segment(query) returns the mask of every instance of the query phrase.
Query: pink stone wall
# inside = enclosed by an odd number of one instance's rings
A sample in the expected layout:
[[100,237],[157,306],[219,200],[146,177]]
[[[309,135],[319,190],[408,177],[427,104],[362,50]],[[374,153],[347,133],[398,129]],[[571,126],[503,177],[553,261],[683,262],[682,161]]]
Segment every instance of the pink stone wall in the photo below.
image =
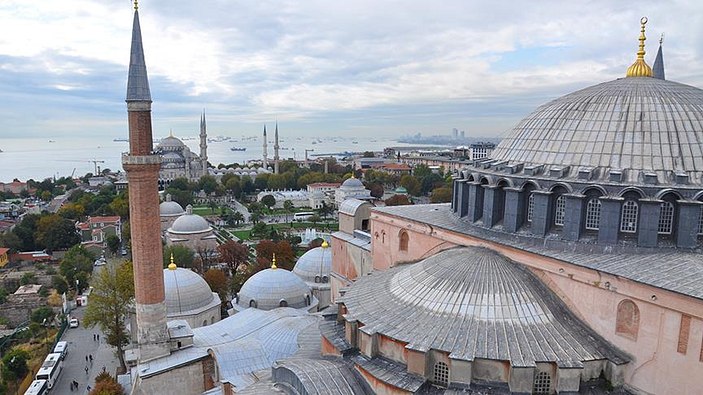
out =
[[378,348],[378,352],[383,356],[392,360],[399,362],[403,364],[407,364],[407,351],[405,347],[407,343],[399,341],[383,335],[379,334],[377,336]]
[[[374,269],[384,270],[398,263],[423,259],[445,249],[458,245],[487,247],[530,268],[582,319],[604,338],[632,356],[634,360],[625,368],[624,383],[642,391],[659,394],[697,394],[703,386],[703,363],[700,358],[703,347],[703,301],[668,291],[599,272],[489,241],[428,226],[385,214],[374,212],[372,216],[372,253]],[[624,299],[632,300],[637,306],[640,314],[639,327],[636,340],[616,334],[616,323],[617,305]],[[688,340],[685,354],[679,352],[682,314],[691,317],[688,323]],[[408,252],[399,251],[399,231],[406,228],[410,237]]]

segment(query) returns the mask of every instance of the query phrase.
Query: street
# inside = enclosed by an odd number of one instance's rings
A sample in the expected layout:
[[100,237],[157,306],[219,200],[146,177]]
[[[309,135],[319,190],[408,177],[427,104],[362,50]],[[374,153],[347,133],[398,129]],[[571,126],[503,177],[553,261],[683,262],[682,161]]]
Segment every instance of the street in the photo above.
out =
[[[79,383],[78,390],[73,390],[79,394],[87,394],[87,385],[94,387],[95,377],[105,368],[113,377],[119,365],[119,361],[114,354],[114,348],[106,344],[103,334],[98,328],[85,328],[83,324],[83,313],[86,307],[79,307],[71,312],[71,316],[79,318],[80,324],[78,328],[68,328],[60,340],[68,342],[68,353],[64,361],[64,367],[57,383],[50,392],[58,394],[71,394],[70,384],[73,379]],[[84,358],[90,355],[94,358],[92,364]],[[96,334],[100,334],[100,341],[93,340]],[[84,371],[87,365],[89,374]]]

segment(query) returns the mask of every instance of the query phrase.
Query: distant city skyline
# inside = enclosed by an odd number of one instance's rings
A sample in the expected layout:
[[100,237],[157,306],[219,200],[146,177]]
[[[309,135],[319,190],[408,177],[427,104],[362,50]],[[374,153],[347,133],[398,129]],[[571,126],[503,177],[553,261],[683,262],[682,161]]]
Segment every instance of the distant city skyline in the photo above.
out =
[[[177,136],[196,136],[200,111],[206,109],[209,135],[239,135],[260,132],[264,123],[271,125],[278,119],[282,136],[342,135],[395,137],[412,133],[451,135],[453,127],[466,132],[466,137],[498,137],[541,104],[573,90],[622,77],[635,58],[640,16],[648,16],[646,61],[652,65],[661,33],[665,33],[664,52],[667,79],[703,87],[702,59],[703,7],[694,1],[625,3],[608,1],[542,2],[527,3],[446,1],[434,4],[418,1],[351,2],[297,1],[227,2],[218,1],[146,0],[139,2],[144,44],[153,100],[154,136],[165,137],[171,128]],[[41,137],[49,139],[66,135],[127,137],[125,96],[132,6],[129,1],[79,0],[70,2],[37,0],[4,0],[0,6],[0,92],[2,137]]]

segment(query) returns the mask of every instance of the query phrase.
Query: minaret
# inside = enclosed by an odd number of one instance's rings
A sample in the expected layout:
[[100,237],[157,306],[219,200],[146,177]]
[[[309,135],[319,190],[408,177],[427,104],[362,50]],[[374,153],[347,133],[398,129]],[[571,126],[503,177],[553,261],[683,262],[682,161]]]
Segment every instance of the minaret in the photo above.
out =
[[653,77],[658,79],[665,80],[665,75],[663,59],[663,54],[662,47],[664,35],[662,34],[659,41],[659,46],[657,54],[652,68],[653,72]]
[[267,136],[266,125],[264,125],[263,132],[263,165],[264,169],[268,169],[267,142]]
[[206,121],[205,114],[204,110],[201,115],[200,128],[200,157],[202,164],[202,175],[208,175],[208,171],[207,142]]
[[126,100],[128,112],[129,134],[129,153],[122,155],[122,163],[128,179],[132,254],[134,269],[135,301],[138,346],[140,351],[139,361],[144,362],[170,354],[167,326],[162,259],[163,251],[159,232],[160,224],[158,186],[158,178],[161,162],[161,156],[153,152],[151,117],[151,98],[142,44],[137,3],[135,0],[130,60]]
[[274,152],[274,174],[279,174],[279,138],[277,120],[276,122],[275,131]]

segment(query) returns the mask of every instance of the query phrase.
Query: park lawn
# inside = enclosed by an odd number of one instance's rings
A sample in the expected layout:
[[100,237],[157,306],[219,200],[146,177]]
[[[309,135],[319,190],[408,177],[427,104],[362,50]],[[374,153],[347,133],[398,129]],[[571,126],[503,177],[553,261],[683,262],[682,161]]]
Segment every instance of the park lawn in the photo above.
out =
[[251,239],[251,230],[235,230],[229,229],[230,233],[235,236],[241,240],[247,240]]
[[213,210],[210,207],[206,206],[195,206],[197,207],[193,207],[193,214],[196,214],[202,216],[220,215],[221,213],[221,207],[225,207],[225,213],[228,213],[232,211],[229,207],[219,206]]

